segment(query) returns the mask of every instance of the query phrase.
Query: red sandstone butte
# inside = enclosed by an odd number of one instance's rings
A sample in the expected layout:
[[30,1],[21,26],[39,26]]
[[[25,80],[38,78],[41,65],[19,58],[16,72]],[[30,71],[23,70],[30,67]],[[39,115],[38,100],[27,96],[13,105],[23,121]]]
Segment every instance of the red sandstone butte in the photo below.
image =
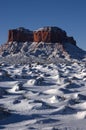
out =
[[14,42],[12,41],[23,42],[27,42],[25,41],[30,42],[38,42],[38,43],[42,41],[42,42],[51,43],[56,43],[54,42],[63,43],[68,42],[72,44],[76,45],[76,41],[72,38],[74,37],[68,37],[65,31],[57,27],[47,27],[41,28],[35,31],[31,31],[27,29],[24,29],[23,27],[19,27],[21,28],[9,30],[8,35],[8,42]]

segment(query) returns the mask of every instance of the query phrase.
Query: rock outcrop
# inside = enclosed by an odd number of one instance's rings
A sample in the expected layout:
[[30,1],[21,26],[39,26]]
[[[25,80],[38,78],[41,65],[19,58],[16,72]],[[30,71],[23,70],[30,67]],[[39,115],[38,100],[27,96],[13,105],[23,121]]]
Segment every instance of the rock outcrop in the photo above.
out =
[[60,42],[60,43],[65,41],[67,36],[66,37],[66,32],[57,27],[45,27],[43,28],[38,30],[34,32],[34,41],[37,42],[42,42],[40,41],[47,42],[52,42],[50,43]]
[[42,41],[42,42],[51,43],[57,43],[55,42],[61,43],[70,42],[72,44],[76,45],[76,41],[72,38],[74,37],[68,37],[65,31],[57,27],[46,27],[39,29],[35,31],[31,31],[27,29],[25,29],[21,27],[17,29],[15,29],[9,30],[8,35],[8,42],[14,42],[12,41],[23,42],[27,42],[25,41],[30,42],[38,42],[38,43]]
[[12,41],[23,42],[27,41],[30,42],[31,41],[32,43],[33,39],[33,32],[29,30],[25,29],[21,27],[17,29],[15,29],[9,30],[8,35],[8,42],[14,42]]

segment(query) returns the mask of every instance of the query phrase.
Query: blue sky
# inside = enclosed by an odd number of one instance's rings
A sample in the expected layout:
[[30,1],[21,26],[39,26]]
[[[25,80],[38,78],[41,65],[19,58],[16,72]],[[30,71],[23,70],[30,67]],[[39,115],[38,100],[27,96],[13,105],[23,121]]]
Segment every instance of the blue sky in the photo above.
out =
[[14,28],[20,27],[24,27],[31,30],[34,30],[44,26],[57,26],[61,28],[67,32],[68,36],[73,36],[77,42],[77,45],[81,48],[85,50],[86,50],[86,0],[0,0],[0,44],[5,43],[7,40],[8,30]]

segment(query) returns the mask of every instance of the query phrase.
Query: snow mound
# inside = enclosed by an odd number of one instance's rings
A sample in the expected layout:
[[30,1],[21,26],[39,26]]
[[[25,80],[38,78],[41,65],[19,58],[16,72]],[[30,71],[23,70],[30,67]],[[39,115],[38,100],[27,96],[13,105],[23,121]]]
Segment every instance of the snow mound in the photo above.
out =
[[[21,64],[15,65],[3,64],[0,68],[0,98],[0,106],[1,104],[0,111],[0,129],[9,130],[13,129],[14,130],[21,130],[19,129],[26,130],[30,129],[39,130],[54,130],[52,129],[61,130],[85,130],[86,128],[86,81],[82,79],[84,79],[86,75],[86,63],[82,61],[70,61],[66,62],[60,62],[53,64],[55,63],[46,64],[48,63],[42,64],[38,63],[19,65]],[[13,77],[13,80],[8,80],[7,77],[8,73],[12,79]]]

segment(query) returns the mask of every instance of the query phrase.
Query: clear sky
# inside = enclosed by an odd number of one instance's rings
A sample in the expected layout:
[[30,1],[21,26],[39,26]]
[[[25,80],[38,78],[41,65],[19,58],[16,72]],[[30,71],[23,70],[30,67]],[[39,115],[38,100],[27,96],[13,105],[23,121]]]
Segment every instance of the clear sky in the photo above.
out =
[[24,27],[31,30],[35,30],[41,27],[46,26],[56,26],[61,28],[66,31],[68,36],[73,36],[77,42],[77,45],[81,48],[85,50],[86,50],[86,0],[0,0],[0,44],[5,43],[7,40],[8,30],[11,29],[19,27]]

